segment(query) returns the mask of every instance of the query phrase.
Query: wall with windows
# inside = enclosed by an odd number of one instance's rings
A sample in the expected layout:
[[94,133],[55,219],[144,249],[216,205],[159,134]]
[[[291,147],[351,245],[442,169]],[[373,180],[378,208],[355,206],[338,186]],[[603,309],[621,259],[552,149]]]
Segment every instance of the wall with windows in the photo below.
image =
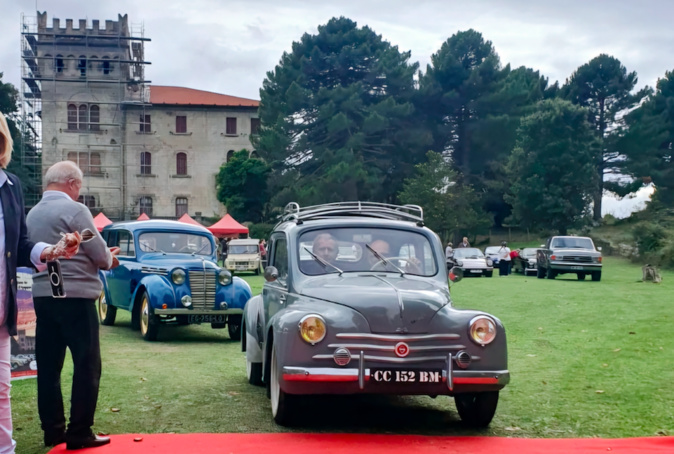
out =
[[[194,216],[197,211],[206,216],[223,215],[225,210],[216,197],[215,180],[221,166],[231,155],[231,151],[248,150],[253,153],[249,135],[259,126],[256,107],[244,107],[163,105],[152,105],[143,109],[131,107],[126,108],[127,128],[125,132],[127,171],[127,205],[134,207],[132,217],[139,215],[144,210],[152,217],[178,217],[185,213]],[[152,214],[146,211],[151,204]]]

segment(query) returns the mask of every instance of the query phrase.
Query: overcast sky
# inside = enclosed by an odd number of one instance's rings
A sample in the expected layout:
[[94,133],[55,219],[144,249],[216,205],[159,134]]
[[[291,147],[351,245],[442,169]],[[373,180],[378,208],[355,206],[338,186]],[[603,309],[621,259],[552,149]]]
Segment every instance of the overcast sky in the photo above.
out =
[[412,51],[411,61],[420,63],[422,71],[444,41],[457,32],[473,28],[493,43],[503,65],[510,63],[512,67],[525,66],[538,70],[552,81],[563,83],[575,69],[601,53],[606,53],[619,59],[629,71],[637,71],[639,86],[654,86],[658,78],[674,68],[674,2],[666,0],[566,0],[553,2],[544,0],[340,0],[133,0],[99,1],[89,0],[0,0],[0,72],[4,72],[3,81],[20,87],[20,32],[21,14],[35,19],[36,10],[48,12],[48,25],[56,16],[64,27],[65,19],[87,19],[89,27],[92,19],[117,20],[117,14],[128,14],[130,23],[135,30],[144,29],[144,36],[153,40],[146,44],[145,57],[152,63],[146,70],[146,78],[156,85],[175,85],[249,98],[259,99],[259,89],[266,74],[304,33],[317,33],[317,26],[336,16],[346,16],[362,26],[367,25],[402,51]]

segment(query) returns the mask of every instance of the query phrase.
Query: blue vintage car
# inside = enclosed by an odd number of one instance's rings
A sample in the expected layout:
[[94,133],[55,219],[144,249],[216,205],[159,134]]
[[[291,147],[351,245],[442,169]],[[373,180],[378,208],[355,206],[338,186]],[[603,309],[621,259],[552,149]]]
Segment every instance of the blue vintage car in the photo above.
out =
[[145,340],[156,341],[160,325],[166,323],[176,323],[180,325],[210,323],[213,329],[228,327],[230,338],[238,341],[241,336],[241,321],[244,305],[251,296],[251,289],[245,281],[217,266],[217,248],[212,234],[203,227],[173,221],[149,220],[116,223],[106,227],[101,234],[109,247],[118,247],[122,250],[118,256],[120,264],[114,269],[100,272],[103,290],[98,302],[99,317],[103,325],[114,325],[117,309],[129,310],[132,315],[132,328],[140,331]]
[[[480,311],[454,308],[450,296],[444,250],[438,236],[424,225],[422,209],[417,206],[401,206],[361,202],[346,202],[310,207],[288,206],[282,220],[271,232],[269,259],[262,293],[249,300],[244,311],[244,334],[241,340],[246,359],[248,383],[267,386],[273,417],[281,425],[292,424],[298,409],[297,396],[321,394],[368,394],[452,396],[461,419],[473,427],[483,427],[489,424],[496,410],[500,390],[509,382],[505,328],[497,317]],[[461,272],[453,269],[450,277]]]

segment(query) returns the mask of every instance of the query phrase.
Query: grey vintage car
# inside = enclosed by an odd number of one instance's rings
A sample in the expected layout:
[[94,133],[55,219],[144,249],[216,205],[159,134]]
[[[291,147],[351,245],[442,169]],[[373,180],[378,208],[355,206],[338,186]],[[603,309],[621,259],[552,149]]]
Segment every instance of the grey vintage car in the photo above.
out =
[[450,296],[444,253],[439,237],[424,225],[421,207],[352,202],[300,208],[297,204],[289,204],[281,222],[275,226],[270,238],[269,266],[265,269],[265,282],[262,292],[248,301],[244,310],[242,349],[245,353],[248,379],[251,384],[267,386],[274,420],[281,425],[293,424],[298,396],[318,394],[453,395],[461,419],[470,426],[481,427],[490,424],[496,409],[500,390],[509,382],[505,329],[499,319],[484,312],[454,309]]

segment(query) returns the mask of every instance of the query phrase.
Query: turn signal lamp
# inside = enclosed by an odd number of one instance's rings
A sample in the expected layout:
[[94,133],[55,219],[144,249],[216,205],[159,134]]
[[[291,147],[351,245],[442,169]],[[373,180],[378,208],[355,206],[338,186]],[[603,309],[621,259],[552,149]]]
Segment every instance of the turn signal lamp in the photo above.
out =
[[306,342],[313,345],[323,340],[327,332],[325,321],[318,315],[307,315],[302,318],[299,323],[299,330],[301,338]]
[[551,255],[550,258],[550,260],[556,260],[556,256],[555,255]]
[[490,318],[486,316],[477,316],[471,320],[469,326],[470,338],[476,343],[483,346],[492,342],[496,336],[496,323]]

